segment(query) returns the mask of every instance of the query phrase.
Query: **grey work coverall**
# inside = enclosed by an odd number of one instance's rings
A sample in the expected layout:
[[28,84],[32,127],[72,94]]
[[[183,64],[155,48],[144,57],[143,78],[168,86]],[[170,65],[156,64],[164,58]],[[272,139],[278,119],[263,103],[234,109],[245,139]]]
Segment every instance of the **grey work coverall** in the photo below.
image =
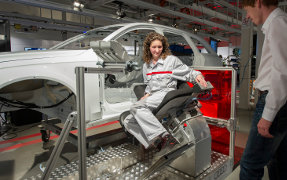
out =
[[152,110],[158,107],[158,106],[162,101],[165,95],[170,91],[176,89],[177,85],[177,80],[187,81],[191,82],[195,82],[195,77],[201,73],[190,68],[186,65],[181,62],[176,56],[170,55],[165,60],[159,59],[155,65],[151,62],[148,66],[146,63],[143,66],[143,72],[144,82],[147,86],[146,87],[145,92],[151,95],[142,100],[138,101],[132,105],[130,110],[131,114],[126,117],[124,121],[124,125],[128,132],[135,136],[142,145],[147,148],[152,144],[156,137],[166,132],[166,130],[159,121],[152,113]]

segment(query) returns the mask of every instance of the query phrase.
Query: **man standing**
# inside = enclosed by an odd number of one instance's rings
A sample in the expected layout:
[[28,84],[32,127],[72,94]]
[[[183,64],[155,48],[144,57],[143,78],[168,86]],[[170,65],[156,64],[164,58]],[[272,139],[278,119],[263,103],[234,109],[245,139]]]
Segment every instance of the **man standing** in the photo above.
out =
[[287,29],[287,14],[277,7],[278,5],[278,0],[243,0],[243,6],[247,13],[246,18],[251,19],[254,24],[259,25],[263,24],[262,29],[265,36],[264,43],[262,49],[262,54],[258,72],[258,76],[254,84],[255,88],[259,91],[259,96],[246,147],[241,160],[240,180],[262,179],[264,172],[264,166],[268,164],[269,175],[270,179],[287,179],[287,125],[287,46],[287,33],[285,33]]

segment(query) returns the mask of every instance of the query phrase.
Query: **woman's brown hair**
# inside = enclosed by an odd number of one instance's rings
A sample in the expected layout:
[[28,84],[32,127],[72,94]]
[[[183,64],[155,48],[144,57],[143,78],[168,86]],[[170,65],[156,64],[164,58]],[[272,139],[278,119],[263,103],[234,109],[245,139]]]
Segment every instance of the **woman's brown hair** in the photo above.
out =
[[161,58],[164,59],[169,55],[171,55],[171,53],[169,49],[169,45],[167,39],[167,38],[160,34],[155,32],[150,32],[152,33],[148,33],[144,41],[143,57],[144,63],[145,61],[148,65],[151,61],[152,57],[152,55],[150,51],[150,47],[151,43],[155,40],[158,40],[162,42],[163,48],[161,55]]

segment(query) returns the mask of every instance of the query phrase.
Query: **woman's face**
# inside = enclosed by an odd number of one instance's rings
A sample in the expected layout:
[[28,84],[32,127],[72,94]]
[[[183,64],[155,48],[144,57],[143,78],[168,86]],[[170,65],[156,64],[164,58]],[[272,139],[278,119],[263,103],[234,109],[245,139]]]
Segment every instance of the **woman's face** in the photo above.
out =
[[153,42],[152,40],[150,47],[150,51],[152,55],[152,57],[154,60],[158,60],[160,58],[163,48],[162,42],[159,40],[154,40]]

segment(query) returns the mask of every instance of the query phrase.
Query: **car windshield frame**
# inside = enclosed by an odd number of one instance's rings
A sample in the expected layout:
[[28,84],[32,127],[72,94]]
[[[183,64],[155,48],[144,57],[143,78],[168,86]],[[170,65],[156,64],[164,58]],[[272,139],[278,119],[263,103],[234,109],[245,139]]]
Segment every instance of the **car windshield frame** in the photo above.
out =
[[193,34],[189,32],[171,27],[166,26],[157,24],[145,23],[126,23],[122,24],[118,24],[110,25],[93,29],[83,34],[78,35],[74,37],[62,42],[57,45],[56,45],[49,49],[62,49],[70,44],[80,40],[86,39],[90,37],[93,37],[97,32],[102,31],[109,31],[109,29],[115,28],[112,32],[102,39],[105,41],[115,40],[123,35],[128,32],[139,29],[148,29],[153,30],[159,33],[164,34],[164,32],[174,33],[175,34],[179,34],[184,37],[195,52],[198,51],[194,44],[192,39],[196,39],[198,41],[202,44],[209,54],[211,54],[215,55],[216,53],[208,44],[206,41],[197,35]]
[[[51,50],[56,49],[62,49],[67,46],[77,41],[78,41],[92,37],[97,33],[100,32],[110,32],[110,34],[104,38],[106,38],[107,37],[115,31],[126,25],[124,24],[117,24],[113,25],[105,26],[93,29],[86,32],[73,37],[66,40],[50,48]],[[109,30],[112,29],[114,30]]]

